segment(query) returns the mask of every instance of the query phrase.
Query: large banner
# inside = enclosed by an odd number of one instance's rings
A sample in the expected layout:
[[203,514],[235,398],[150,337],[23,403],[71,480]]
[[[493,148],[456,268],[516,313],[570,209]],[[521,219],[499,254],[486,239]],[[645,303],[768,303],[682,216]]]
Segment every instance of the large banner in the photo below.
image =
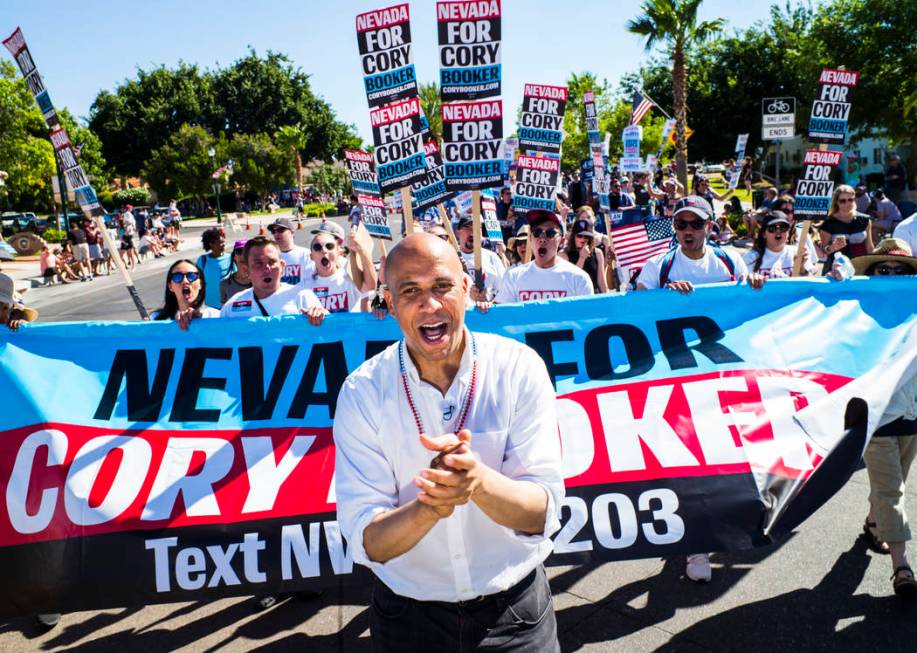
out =
[[368,103],[371,108],[418,96],[418,89],[415,68],[412,57],[409,4],[403,4],[356,15],[355,22],[365,90]]
[[[0,331],[0,439],[0,567],[3,571],[0,616],[277,592],[332,584],[356,571],[335,517],[333,422],[338,391],[348,373],[401,336],[393,318],[379,321],[367,314],[340,313],[314,328],[300,315],[251,320],[201,319],[183,332],[172,322],[27,325],[18,332]],[[800,523],[847,480],[896,387],[917,372],[917,319],[914,302],[887,300],[917,293],[915,281],[877,278],[835,283],[824,281],[770,281],[761,292],[733,285],[699,288],[689,296],[657,291],[497,306],[488,314],[468,313],[468,327],[525,342],[543,357],[555,387],[567,493],[552,563],[567,564],[749,548],[771,543]]]

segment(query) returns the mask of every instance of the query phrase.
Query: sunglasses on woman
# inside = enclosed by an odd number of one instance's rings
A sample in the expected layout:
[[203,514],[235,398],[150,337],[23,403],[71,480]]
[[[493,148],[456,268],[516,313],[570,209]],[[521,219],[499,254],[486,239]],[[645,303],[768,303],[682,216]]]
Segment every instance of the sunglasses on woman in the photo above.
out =
[[321,252],[323,248],[330,252],[337,248],[337,244],[334,242],[327,242],[323,244],[321,243],[313,243],[311,247],[313,252]]
[[883,276],[889,276],[912,275],[914,274],[914,270],[907,265],[882,263],[878,265],[875,269],[876,274]]
[[537,228],[532,230],[532,237],[536,239],[544,237],[550,239],[554,238],[558,235],[558,231],[552,228],[546,229],[541,229]]
[[768,225],[766,229],[768,233],[783,233],[789,231],[789,225],[784,223]]
[[849,203],[855,202],[854,198],[840,198],[837,200],[839,204],[844,203],[844,204]]
[[677,219],[673,221],[674,228],[679,231],[683,231],[689,227],[694,230],[703,230],[707,222],[701,219],[696,219],[690,222],[678,219]]
[[170,281],[177,284],[181,283],[185,278],[190,284],[198,280],[200,276],[197,272],[174,272],[169,275]]

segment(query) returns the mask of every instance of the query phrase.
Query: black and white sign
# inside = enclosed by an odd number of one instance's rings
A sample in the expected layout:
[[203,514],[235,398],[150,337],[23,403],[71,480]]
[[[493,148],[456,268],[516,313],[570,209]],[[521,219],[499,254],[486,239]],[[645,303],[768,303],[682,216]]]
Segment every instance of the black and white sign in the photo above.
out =
[[501,9],[499,0],[448,0],[436,4],[440,66],[440,87],[441,97],[444,102],[474,100],[499,96],[501,92]]
[[784,97],[780,98],[763,98],[762,103],[762,140],[781,140],[790,139],[795,136],[795,109],[796,101],[794,97]]
[[486,100],[477,102],[442,104],[443,143],[443,159],[445,163],[446,186],[449,191],[474,190],[503,186],[503,166],[502,141],[503,137],[502,104],[501,100]]
[[824,68],[819,79],[819,92],[813,103],[809,121],[808,140],[815,143],[844,145],[851,107],[852,92],[859,80],[859,72],[845,70]]
[[424,152],[420,115],[421,111],[419,98],[413,98],[402,102],[371,110],[370,115],[375,148],[374,155],[379,186],[383,193],[398,189],[423,179],[426,174],[426,158]]
[[376,107],[417,96],[418,90],[415,67],[412,60],[409,5],[403,4],[361,14],[356,16],[357,37],[365,89],[369,106]]

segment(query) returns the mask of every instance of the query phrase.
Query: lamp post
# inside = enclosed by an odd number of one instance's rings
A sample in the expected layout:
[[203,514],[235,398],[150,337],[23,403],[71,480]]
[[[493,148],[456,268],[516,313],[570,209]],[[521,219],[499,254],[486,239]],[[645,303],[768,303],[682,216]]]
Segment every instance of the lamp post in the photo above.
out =
[[213,187],[215,195],[216,204],[217,220],[218,225],[222,223],[222,216],[220,204],[220,192],[221,186],[219,182],[219,176],[216,171],[215,154],[215,149],[211,146],[208,151],[212,161],[214,169],[213,183]]

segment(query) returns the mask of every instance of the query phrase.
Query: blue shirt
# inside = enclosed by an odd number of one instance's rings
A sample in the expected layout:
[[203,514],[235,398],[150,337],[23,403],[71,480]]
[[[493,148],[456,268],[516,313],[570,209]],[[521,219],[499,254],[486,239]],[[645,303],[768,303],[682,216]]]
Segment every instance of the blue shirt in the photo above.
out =
[[220,286],[220,282],[232,272],[232,255],[228,253],[218,257],[215,257],[209,254],[205,254],[198,258],[197,263],[203,272],[206,286],[205,303],[209,306],[219,309],[221,307]]

